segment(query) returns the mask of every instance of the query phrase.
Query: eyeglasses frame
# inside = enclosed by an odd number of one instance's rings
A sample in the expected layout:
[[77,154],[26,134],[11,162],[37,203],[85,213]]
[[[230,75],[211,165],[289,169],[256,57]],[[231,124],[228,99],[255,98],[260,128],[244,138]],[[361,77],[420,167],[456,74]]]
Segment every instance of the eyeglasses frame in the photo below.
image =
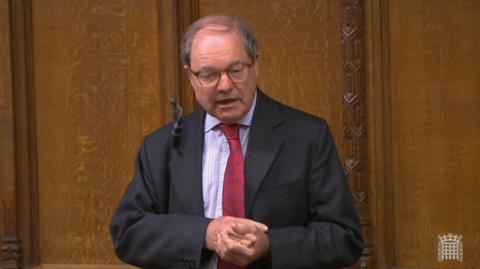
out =
[[[212,85],[204,85],[201,81],[198,76],[202,71],[199,71],[195,72],[190,68],[192,67],[188,67],[189,71],[196,79],[201,86],[206,87],[212,87],[218,84],[223,73],[225,73],[229,79],[232,83],[241,83],[245,81],[249,76],[247,75],[244,80],[239,81],[233,81],[229,74],[229,69],[224,70],[220,71],[216,70],[215,71],[219,73],[218,78],[215,83],[212,83]],[[254,59],[250,64],[246,64],[245,63],[244,68],[248,68],[248,74],[250,71],[250,69],[256,62]]]

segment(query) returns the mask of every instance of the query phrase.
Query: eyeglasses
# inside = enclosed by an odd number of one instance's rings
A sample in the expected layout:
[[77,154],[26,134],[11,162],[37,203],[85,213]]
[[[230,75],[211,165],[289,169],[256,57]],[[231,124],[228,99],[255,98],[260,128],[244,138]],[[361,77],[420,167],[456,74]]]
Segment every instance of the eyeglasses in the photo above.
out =
[[222,73],[226,73],[231,81],[235,83],[239,83],[244,81],[248,78],[249,74],[250,68],[255,62],[248,64],[237,64],[232,67],[228,69],[223,71],[211,70],[205,70],[194,72],[190,68],[190,71],[197,79],[201,85],[205,87],[209,87],[213,86],[217,84],[220,78]]

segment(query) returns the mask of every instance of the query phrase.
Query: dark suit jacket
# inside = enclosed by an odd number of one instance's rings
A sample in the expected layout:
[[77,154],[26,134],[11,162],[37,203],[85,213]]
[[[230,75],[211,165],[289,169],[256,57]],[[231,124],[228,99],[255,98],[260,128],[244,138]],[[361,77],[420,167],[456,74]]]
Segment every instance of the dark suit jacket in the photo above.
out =
[[[269,256],[251,264],[249,268],[336,268],[355,263],[362,251],[361,228],[329,128],[324,120],[288,107],[269,98],[258,90],[257,101],[249,136],[245,167],[245,199],[246,217],[268,225],[271,248]],[[145,268],[199,268],[212,256],[211,252],[202,248],[206,228],[211,220],[204,217],[202,190],[202,163],[204,111],[199,111],[185,117],[182,139],[177,150],[170,147],[172,125],[167,125],[145,138],[137,158],[135,175],[117,209],[111,224],[112,237],[117,255],[125,262]]]

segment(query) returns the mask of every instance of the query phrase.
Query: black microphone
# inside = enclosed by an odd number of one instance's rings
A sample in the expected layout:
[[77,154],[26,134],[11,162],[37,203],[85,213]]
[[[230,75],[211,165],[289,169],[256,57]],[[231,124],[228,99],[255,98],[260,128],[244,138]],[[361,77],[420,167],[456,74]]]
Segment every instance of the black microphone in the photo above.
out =
[[181,106],[177,104],[176,98],[169,100],[173,107],[173,119],[174,123],[171,135],[171,145],[173,148],[177,148],[180,143],[181,138],[183,131],[183,127],[181,118],[182,116],[183,110]]

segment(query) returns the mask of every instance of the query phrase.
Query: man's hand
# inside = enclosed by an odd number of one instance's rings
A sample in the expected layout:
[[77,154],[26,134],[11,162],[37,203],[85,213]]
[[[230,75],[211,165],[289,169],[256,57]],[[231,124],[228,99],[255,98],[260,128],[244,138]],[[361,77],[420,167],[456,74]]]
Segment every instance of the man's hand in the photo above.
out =
[[264,224],[247,219],[230,217],[222,217],[212,221],[207,228],[207,231],[205,241],[205,247],[210,250],[215,251],[219,257],[223,260],[240,266],[244,266],[268,254],[270,246],[270,243],[267,235],[268,227]]

